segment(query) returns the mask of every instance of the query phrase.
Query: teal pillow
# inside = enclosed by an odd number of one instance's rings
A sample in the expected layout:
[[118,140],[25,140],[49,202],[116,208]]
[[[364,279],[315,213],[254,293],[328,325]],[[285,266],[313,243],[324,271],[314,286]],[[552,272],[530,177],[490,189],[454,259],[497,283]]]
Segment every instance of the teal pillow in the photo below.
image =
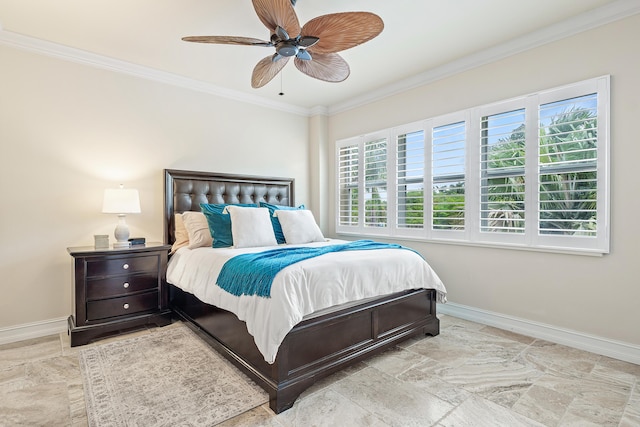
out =
[[230,205],[248,207],[257,207],[257,204],[208,204],[202,203],[200,205],[202,213],[205,215],[213,240],[212,248],[221,248],[233,246],[233,239],[231,225],[231,219],[229,213],[223,213],[224,208]]
[[268,208],[275,236],[278,244],[282,244],[286,242],[281,226],[279,219],[276,217],[274,217],[274,212],[277,210],[290,210],[305,209],[305,205],[301,205],[297,207],[291,207],[287,206],[270,204],[265,202],[260,202],[258,206]]

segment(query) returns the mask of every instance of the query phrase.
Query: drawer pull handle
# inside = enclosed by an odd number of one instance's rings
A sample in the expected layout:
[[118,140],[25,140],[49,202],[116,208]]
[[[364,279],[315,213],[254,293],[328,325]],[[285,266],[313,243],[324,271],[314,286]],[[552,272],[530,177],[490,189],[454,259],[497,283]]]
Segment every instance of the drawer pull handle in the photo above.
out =
[[131,285],[127,282],[124,282],[123,285],[124,288],[127,288]]
[[123,265],[123,269],[127,270],[128,268],[129,270],[129,264],[126,263]]
[[126,309],[124,310],[129,309],[129,305],[130,304],[126,303],[123,305],[123,308]]

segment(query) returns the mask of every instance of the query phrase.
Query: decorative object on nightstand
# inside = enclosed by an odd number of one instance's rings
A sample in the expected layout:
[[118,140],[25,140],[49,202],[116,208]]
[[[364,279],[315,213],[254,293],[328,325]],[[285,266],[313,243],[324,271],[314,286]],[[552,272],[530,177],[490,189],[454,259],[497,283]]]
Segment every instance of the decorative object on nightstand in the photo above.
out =
[[95,240],[94,247],[96,249],[108,249],[109,247],[109,236],[107,235],[94,235],[94,242]]
[[143,245],[146,243],[146,239],[143,237],[132,237],[134,238],[129,238],[128,240],[130,244],[130,245],[134,246],[135,245]]
[[122,183],[119,189],[105,189],[104,193],[102,213],[113,213],[117,214],[119,220],[114,233],[116,240],[113,245],[114,248],[125,248],[130,246],[129,240],[129,229],[125,219],[127,213],[141,213],[138,190],[134,189],[124,189]]
[[163,326],[171,323],[171,312],[169,308],[166,279],[166,270],[169,250],[172,246],[159,243],[145,243],[147,244],[124,248],[98,249],[91,247],[71,247],[67,250],[74,259],[74,312],[68,319],[68,328],[71,339],[71,346],[86,344],[92,340],[108,334],[152,324]]

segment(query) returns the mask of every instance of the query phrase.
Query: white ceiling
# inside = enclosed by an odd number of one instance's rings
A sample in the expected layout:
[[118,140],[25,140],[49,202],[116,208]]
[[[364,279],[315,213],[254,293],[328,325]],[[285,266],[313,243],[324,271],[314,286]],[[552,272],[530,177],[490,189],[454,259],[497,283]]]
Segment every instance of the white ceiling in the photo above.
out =
[[253,67],[260,59],[273,53],[273,48],[189,43],[179,40],[186,35],[229,35],[268,39],[269,32],[258,19],[249,0],[0,0],[0,42],[20,40],[21,44],[52,42],[43,50],[71,47],[72,55],[97,54],[106,61],[114,59],[120,64],[135,64],[150,75],[158,71],[168,79],[175,78],[212,92],[220,92],[232,97],[245,98],[308,111],[316,107],[336,110],[365,99],[381,96],[415,83],[467,68],[617,19],[640,12],[640,0],[298,0],[295,8],[301,24],[319,15],[345,11],[368,11],[378,14],[386,24],[383,32],[372,41],[340,53],[351,66],[351,76],[343,83],[329,83],[316,80],[300,73],[291,62],[278,77],[261,89],[252,89],[250,82]]

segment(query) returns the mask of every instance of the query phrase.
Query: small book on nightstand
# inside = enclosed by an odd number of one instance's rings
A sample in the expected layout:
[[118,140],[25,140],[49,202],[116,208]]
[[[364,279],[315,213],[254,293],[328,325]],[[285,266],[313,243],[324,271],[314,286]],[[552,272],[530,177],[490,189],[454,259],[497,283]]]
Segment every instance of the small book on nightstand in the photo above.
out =
[[129,238],[128,240],[131,246],[142,245],[143,245],[146,243],[146,239],[143,237],[136,237],[134,238]]

